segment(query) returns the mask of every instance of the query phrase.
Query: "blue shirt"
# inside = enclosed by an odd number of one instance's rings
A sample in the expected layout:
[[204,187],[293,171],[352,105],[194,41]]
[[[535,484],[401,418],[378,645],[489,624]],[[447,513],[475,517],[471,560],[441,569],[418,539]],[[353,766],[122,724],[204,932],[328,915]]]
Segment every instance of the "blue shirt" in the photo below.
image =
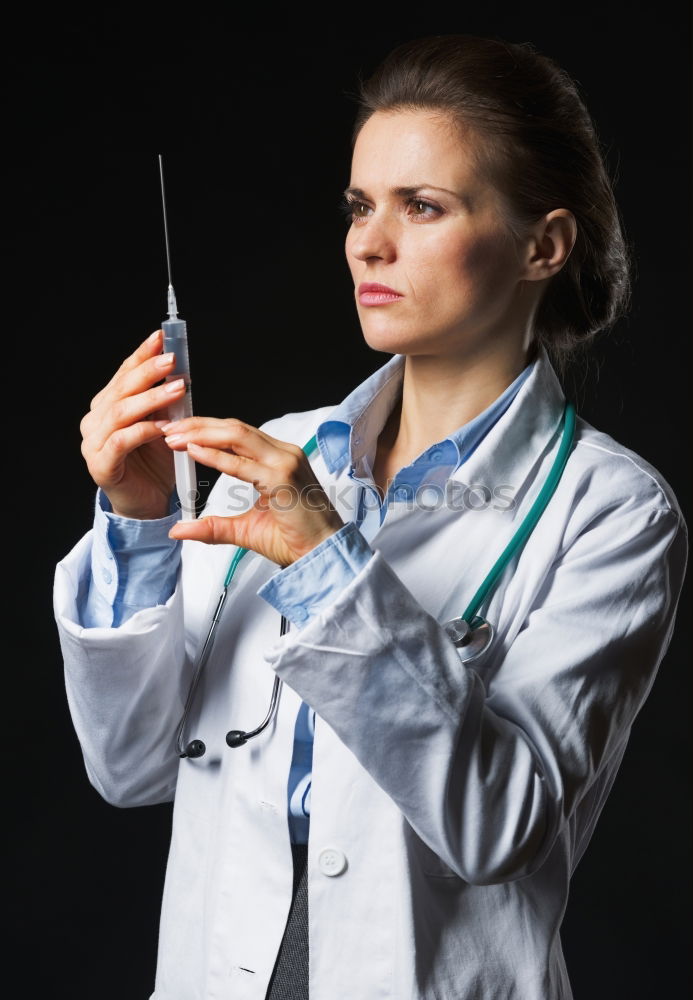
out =
[[[468,458],[511,403],[533,368],[531,363],[486,410],[441,441],[426,449],[394,477],[382,502],[373,480],[372,469],[378,438],[402,391],[405,355],[395,355],[345,398],[317,428],[316,441],[329,472],[337,475],[350,463],[349,475],[360,487],[355,518],[296,562],[277,571],[256,593],[301,629],[324,607],[331,604],[374,554],[369,544],[380,528],[390,504],[403,501],[432,504],[452,473]],[[119,627],[139,609],[165,603],[173,592],[181,556],[181,542],[168,537],[169,528],[179,517],[175,494],[171,499],[169,515],[163,519],[142,521],[115,516],[105,495],[99,489],[96,501],[89,592],[79,615],[83,627]],[[292,843],[308,843],[312,758],[315,712],[303,701],[297,716],[288,786],[288,819]]]

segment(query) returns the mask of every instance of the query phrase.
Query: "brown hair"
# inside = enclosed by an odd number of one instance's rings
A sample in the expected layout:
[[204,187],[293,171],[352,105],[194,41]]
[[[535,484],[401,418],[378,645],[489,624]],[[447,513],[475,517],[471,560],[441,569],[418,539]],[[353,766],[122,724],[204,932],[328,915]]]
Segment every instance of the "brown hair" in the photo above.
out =
[[552,60],[538,53],[531,43],[516,43],[464,34],[428,36],[406,42],[393,49],[367,80],[359,78],[358,109],[352,135],[352,150],[362,126],[375,112],[424,109],[448,112],[455,124],[473,128],[482,140],[476,153],[478,163],[501,194],[507,226],[516,239],[520,239],[527,228],[552,209],[567,208],[575,215],[578,237],[565,265],[551,279],[535,315],[534,334],[545,346],[562,374],[568,361],[600,331],[613,325],[630,305],[632,262],[596,130],[573,79]]

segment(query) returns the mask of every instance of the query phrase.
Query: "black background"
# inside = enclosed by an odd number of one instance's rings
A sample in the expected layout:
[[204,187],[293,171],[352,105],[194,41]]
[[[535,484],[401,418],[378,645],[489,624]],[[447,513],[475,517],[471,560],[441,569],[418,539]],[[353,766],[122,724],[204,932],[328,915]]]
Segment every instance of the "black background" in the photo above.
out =
[[[129,352],[164,320],[166,279],[157,154],[164,152],[174,279],[180,310],[188,323],[196,411],[255,423],[286,413],[336,403],[389,356],[374,353],[362,342],[343,245],[346,229],[337,205],[349,178],[350,142],[357,74],[367,75],[398,42],[433,33],[467,32],[532,43],[576,78],[597,126],[637,265],[632,312],[595,348],[595,360],[571,388],[582,416],[652,462],[672,485],[690,523],[689,461],[691,228],[690,27],[687,3],[662,5],[643,14],[629,4],[584,4],[572,14],[490,3],[443,23],[418,19],[406,30],[373,34],[369,14],[339,12],[341,27],[326,31],[236,32],[231,16],[193,16],[153,31],[138,17],[115,11],[83,20],[67,17],[11,30],[6,37],[4,207],[10,254],[4,298],[6,336],[16,353],[4,386],[18,398],[5,437],[8,509],[4,526],[17,546],[4,572],[12,603],[6,669],[11,684],[6,776],[20,783],[11,800],[7,932],[20,934],[13,953],[28,996],[50,989],[74,998],[147,998],[153,987],[158,917],[170,828],[170,805],[122,811],[106,804],[89,785],[67,708],[51,595],[54,567],[92,524],[93,486],[82,464],[78,424],[92,396]],[[672,645],[632,735],[626,757],[591,844],[574,878],[562,935],[576,999],[683,997],[688,981],[690,872],[689,737],[690,612],[685,592]]]

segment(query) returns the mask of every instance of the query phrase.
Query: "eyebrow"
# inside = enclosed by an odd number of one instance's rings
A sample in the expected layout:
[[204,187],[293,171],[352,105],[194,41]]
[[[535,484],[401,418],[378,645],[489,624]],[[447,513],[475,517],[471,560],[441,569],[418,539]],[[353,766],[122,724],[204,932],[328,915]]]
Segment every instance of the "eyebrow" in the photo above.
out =
[[[447,189],[426,183],[416,185],[396,187],[391,189],[392,194],[402,197],[408,197],[416,194],[425,188],[444,192],[451,195],[461,202],[465,205],[469,204],[468,198],[461,194]],[[366,198],[368,197],[363,189],[356,187],[347,187],[342,194],[346,197],[352,195],[359,198]]]

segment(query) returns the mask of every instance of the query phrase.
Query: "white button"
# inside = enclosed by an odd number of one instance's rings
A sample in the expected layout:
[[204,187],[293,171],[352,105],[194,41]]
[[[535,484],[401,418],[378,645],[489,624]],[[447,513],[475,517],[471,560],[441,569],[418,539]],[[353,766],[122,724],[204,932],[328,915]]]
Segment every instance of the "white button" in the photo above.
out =
[[309,617],[308,612],[304,606],[299,605],[294,607],[293,612],[293,617],[298,621],[305,621]]
[[422,506],[426,509],[433,509],[440,505],[441,500],[441,496],[438,490],[432,486],[424,486],[421,490],[418,498]]
[[343,852],[336,848],[332,847],[327,847],[322,850],[318,857],[318,864],[321,872],[327,876],[333,877],[342,874],[347,866],[347,859]]
[[102,571],[102,577],[104,581],[108,586],[112,581],[112,575],[105,567]]
[[443,453],[441,449],[435,448],[430,452],[430,456],[431,460],[436,461],[441,460]]

